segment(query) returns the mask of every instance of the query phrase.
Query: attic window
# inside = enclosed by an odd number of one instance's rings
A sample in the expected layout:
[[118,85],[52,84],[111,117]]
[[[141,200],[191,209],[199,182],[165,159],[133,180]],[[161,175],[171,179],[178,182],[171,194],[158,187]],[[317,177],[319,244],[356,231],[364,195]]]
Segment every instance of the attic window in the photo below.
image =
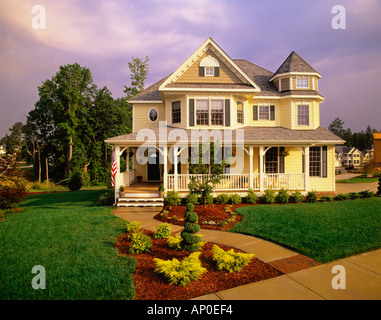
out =
[[214,58],[209,55],[209,56],[203,59],[202,60],[199,65],[199,76],[205,77],[203,76],[218,77],[219,75],[219,62]]

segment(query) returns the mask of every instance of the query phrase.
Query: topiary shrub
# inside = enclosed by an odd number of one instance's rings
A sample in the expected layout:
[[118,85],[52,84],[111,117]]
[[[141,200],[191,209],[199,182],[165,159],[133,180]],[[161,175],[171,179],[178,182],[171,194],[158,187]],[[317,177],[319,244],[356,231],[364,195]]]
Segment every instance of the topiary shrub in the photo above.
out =
[[301,192],[297,191],[296,191],[292,193],[289,198],[289,202],[292,203],[298,203],[303,202],[304,198],[304,197]]
[[186,203],[186,210],[184,214],[185,221],[184,224],[184,228],[181,234],[182,241],[181,242],[181,248],[189,252],[194,252],[199,250],[201,246],[201,237],[195,234],[200,230],[200,226],[196,224],[198,220],[197,213],[193,211],[194,209],[194,205],[190,203]]
[[131,234],[131,243],[129,249],[129,253],[132,254],[137,254],[147,252],[149,251],[151,246],[152,246],[152,242],[150,238],[142,232],[138,231]]
[[241,203],[242,201],[242,197],[238,194],[233,194],[231,195],[229,200],[231,204],[235,205]]
[[282,188],[278,193],[275,199],[275,202],[280,203],[287,203],[289,200],[290,195],[289,194],[287,190],[287,189]]
[[262,202],[266,204],[269,204],[274,202],[275,200],[276,194],[275,196],[275,191],[271,189],[266,189],[266,190],[264,194],[261,198]]
[[82,175],[80,172],[74,172],[70,177],[68,184],[68,188],[72,191],[76,191],[81,189],[83,184]]
[[317,192],[315,191],[310,191],[309,193],[308,191],[306,198],[307,202],[312,203],[316,202],[318,199]]
[[249,203],[256,203],[257,201],[257,197],[258,199],[257,195],[253,189],[250,189],[249,188],[248,193],[246,197],[246,202]]
[[234,272],[240,272],[251,260],[254,256],[254,254],[236,253],[233,249],[225,251],[216,245],[213,245],[212,251],[213,255],[213,260],[216,260],[218,270],[223,270],[229,272],[229,273]]
[[186,257],[181,262],[175,258],[171,260],[164,260],[156,258],[153,259],[155,266],[155,272],[163,274],[168,279],[170,284],[182,286],[188,285],[192,281],[197,280],[203,274],[207,272],[207,269],[202,267],[201,263],[199,259],[201,252],[195,252]]
[[167,194],[166,202],[171,205],[181,205],[181,199],[180,194],[176,191],[169,191]]

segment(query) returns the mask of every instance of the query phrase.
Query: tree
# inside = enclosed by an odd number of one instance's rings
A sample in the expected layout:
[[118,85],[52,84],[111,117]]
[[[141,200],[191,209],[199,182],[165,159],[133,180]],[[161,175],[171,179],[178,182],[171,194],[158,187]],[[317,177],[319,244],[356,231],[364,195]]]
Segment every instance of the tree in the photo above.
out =
[[185,221],[184,222],[184,228],[181,234],[182,241],[180,243],[180,247],[184,250],[191,252],[195,252],[199,250],[201,246],[200,241],[201,243],[201,237],[194,234],[200,231],[200,227],[197,223],[198,219],[197,213],[193,211],[195,206],[191,203],[186,203],[186,210],[184,214]]
[[[214,189],[215,185],[221,181],[224,168],[226,162],[222,158],[222,149],[220,145],[213,142],[211,143],[206,143],[199,148],[198,161],[194,161],[197,157],[197,155],[192,155],[189,160],[189,173],[194,174],[201,175],[201,177],[192,177],[188,187],[191,193],[199,194],[203,200],[205,209],[206,208],[207,200],[210,196]],[[219,159],[222,161],[217,161],[217,155],[220,155]]]
[[149,57],[147,55],[145,59],[137,58],[132,57],[132,62],[128,62],[130,71],[131,86],[129,87],[125,86],[125,91],[127,100],[131,99],[132,97],[141,92],[144,88],[144,84],[149,72],[148,65],[149,61]]
[[10,135],[5,135],[6,149],[6,150],[8,154],[12,154],[17,151],[21,152],[23,137],[23,133],[22,129],[23,127],[23,123],[21,122],[17,122],[9,129]]
[[329,130],[341,138],[344,138],[345,134],[345,130],[343,126],[345,122],[340,119],[341,118],[336,118],[336,119],[332,121],[332,123],[328,126],[328,130]]

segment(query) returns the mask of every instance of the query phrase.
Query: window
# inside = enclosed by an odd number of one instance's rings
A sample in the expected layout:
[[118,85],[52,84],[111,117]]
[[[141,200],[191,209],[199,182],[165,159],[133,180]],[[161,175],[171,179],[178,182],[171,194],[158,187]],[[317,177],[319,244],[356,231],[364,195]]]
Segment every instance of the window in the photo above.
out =
[[269,106],[259,106],[259,120],[268,120],[270,119],[269,110]]
[[241,102],[237,102],[237,123],[239,123],[243,124],[244,122],[244,110],[243,103]]
[[214,76],[214,67],[205,67],[205,76]]
[[172,102],[172,122],[173,124],[177,123],[181,123],[181,101],[175,101],[177,102]]
[[209,100],[196,100],[196,121],[197,125],[209,125]]
[[310,171],[310,176],[315,176],[320,177],[321,175],[321,147],[310,147],[310,159],[309,163]]
[[296,88],[308,88],[308,78],[297,78],[296,81]]
[[304,125],[309,126],[309,105],[298,105],[298,125]]
[[222,125],[224,124],[223,119],[224,121],[224,100],[211,100],[211,124],[214,125]]
[[151,122],[156,122],[158,118],[158,111],[154,108],[152,108],[149,112],[149,118]]
[[265,172],[266,174],[271,173],[278,173],[278,147],[273,147],[266,152],[265,157]]

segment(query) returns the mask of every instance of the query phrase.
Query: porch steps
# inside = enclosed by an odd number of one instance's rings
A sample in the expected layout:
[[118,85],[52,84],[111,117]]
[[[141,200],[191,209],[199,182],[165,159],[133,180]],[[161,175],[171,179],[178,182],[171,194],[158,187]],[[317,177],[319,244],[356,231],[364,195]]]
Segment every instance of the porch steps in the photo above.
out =
[[153,193],[129,193],[123,197],[119,197],[117,205],[119,207],[163,207],[164,205],[164,198],[158,196],[160,195],[156,192],[151,192]]

